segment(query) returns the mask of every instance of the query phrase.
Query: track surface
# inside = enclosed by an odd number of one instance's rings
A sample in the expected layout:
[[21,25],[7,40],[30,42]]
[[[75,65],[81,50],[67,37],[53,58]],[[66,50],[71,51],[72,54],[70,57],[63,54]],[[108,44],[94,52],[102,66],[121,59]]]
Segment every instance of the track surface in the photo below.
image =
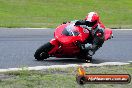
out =
[[[73,58],[50,58],[44,61],[40,61],[40,62],[35,60],[33,55],[37,48],[42,45],[48,41],[53,38],[53,33],[54,29],[43,29],[45,30],[39,29],[35,30],[31,29],[24,29],[20,28],[20,29],[15,28],[17,29],[0,28],[0,69],[20,67],[27,66],[44,66],[70,64],[80,64],[85,63],[81,61]],[[110,40],[105,42],[102,48],[99,49],[96,53],[93,58],[93,63],[97,63],[96,64],[104,62],[123,62],[132,61],[132,30],[113,30],[114,38]]]

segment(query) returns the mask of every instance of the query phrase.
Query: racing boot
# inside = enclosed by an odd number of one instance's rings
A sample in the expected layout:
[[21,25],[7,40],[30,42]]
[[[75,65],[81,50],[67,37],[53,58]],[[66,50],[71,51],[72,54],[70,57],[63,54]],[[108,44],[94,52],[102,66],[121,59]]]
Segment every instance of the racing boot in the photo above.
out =
[[86,62],[91,62],[92,61],[92,57],[95,53],[100,47],[97,45],[90,45],[89,47],[85,47],[86,51],[87,51],[87,55]]
[[100,47],[96,45],[92,45],[87,48],[88,52],[88,56],[92,57],[95,53]]

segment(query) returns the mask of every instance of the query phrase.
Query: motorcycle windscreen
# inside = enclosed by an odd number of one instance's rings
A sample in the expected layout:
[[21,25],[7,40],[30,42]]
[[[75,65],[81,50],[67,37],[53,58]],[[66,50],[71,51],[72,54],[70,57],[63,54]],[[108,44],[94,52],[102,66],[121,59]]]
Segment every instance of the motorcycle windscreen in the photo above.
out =
[[68,30],[65,28],[62,32],[63,35],[68,36],[78,36],[80,33],[76,30]]

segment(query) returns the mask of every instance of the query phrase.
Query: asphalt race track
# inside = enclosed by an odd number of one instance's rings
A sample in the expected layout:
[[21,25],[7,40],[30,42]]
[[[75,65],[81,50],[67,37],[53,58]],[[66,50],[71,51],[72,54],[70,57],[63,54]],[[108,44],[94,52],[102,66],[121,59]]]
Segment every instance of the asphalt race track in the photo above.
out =
[[[13,68],[17,67],[40,66],[44,66],[70,64],[78,64],[85,63],[81,61],[74,58],[50,58],[44,61],[36,61],[34,58],[34,53],[38,47],[49,41],[49,40],[53,38],[53,33],[54,29],[36,29],[38,30],[32,29],[24,29],[20,28],[20,29],[15,28],[17,29],[0,28],[0,69]],[[93,63],[97,63],[96,64],[104,62],[125,62],[132,61],[132,30],[113,30],[114,38],[110,40],[105,42],[102,48],[99,49],[96,53],[93,58]]]

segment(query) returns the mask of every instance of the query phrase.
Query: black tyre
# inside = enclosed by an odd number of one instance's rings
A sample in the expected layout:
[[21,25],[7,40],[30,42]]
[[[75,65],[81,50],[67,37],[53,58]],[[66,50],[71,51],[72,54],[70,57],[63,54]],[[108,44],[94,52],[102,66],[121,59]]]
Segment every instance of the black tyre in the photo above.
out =
[[92,57],[87,56],[84,60],[85,60],[86,63],[91,63],[92,61]]
[[49,43],[51,42],[49,42],[45,44],[41,46],[41,47],[37,49],[34,55],[35,59],[39,61],[41,61],[48,58],[49,56],[48,52],[52,49],[53,46]]
[[87,63],[91,63],[92,61],[92,56],[87,55],[87,53],[83,52],[85,53],[82,53],[78,56],[76,57],[81,60],[82,60]]

